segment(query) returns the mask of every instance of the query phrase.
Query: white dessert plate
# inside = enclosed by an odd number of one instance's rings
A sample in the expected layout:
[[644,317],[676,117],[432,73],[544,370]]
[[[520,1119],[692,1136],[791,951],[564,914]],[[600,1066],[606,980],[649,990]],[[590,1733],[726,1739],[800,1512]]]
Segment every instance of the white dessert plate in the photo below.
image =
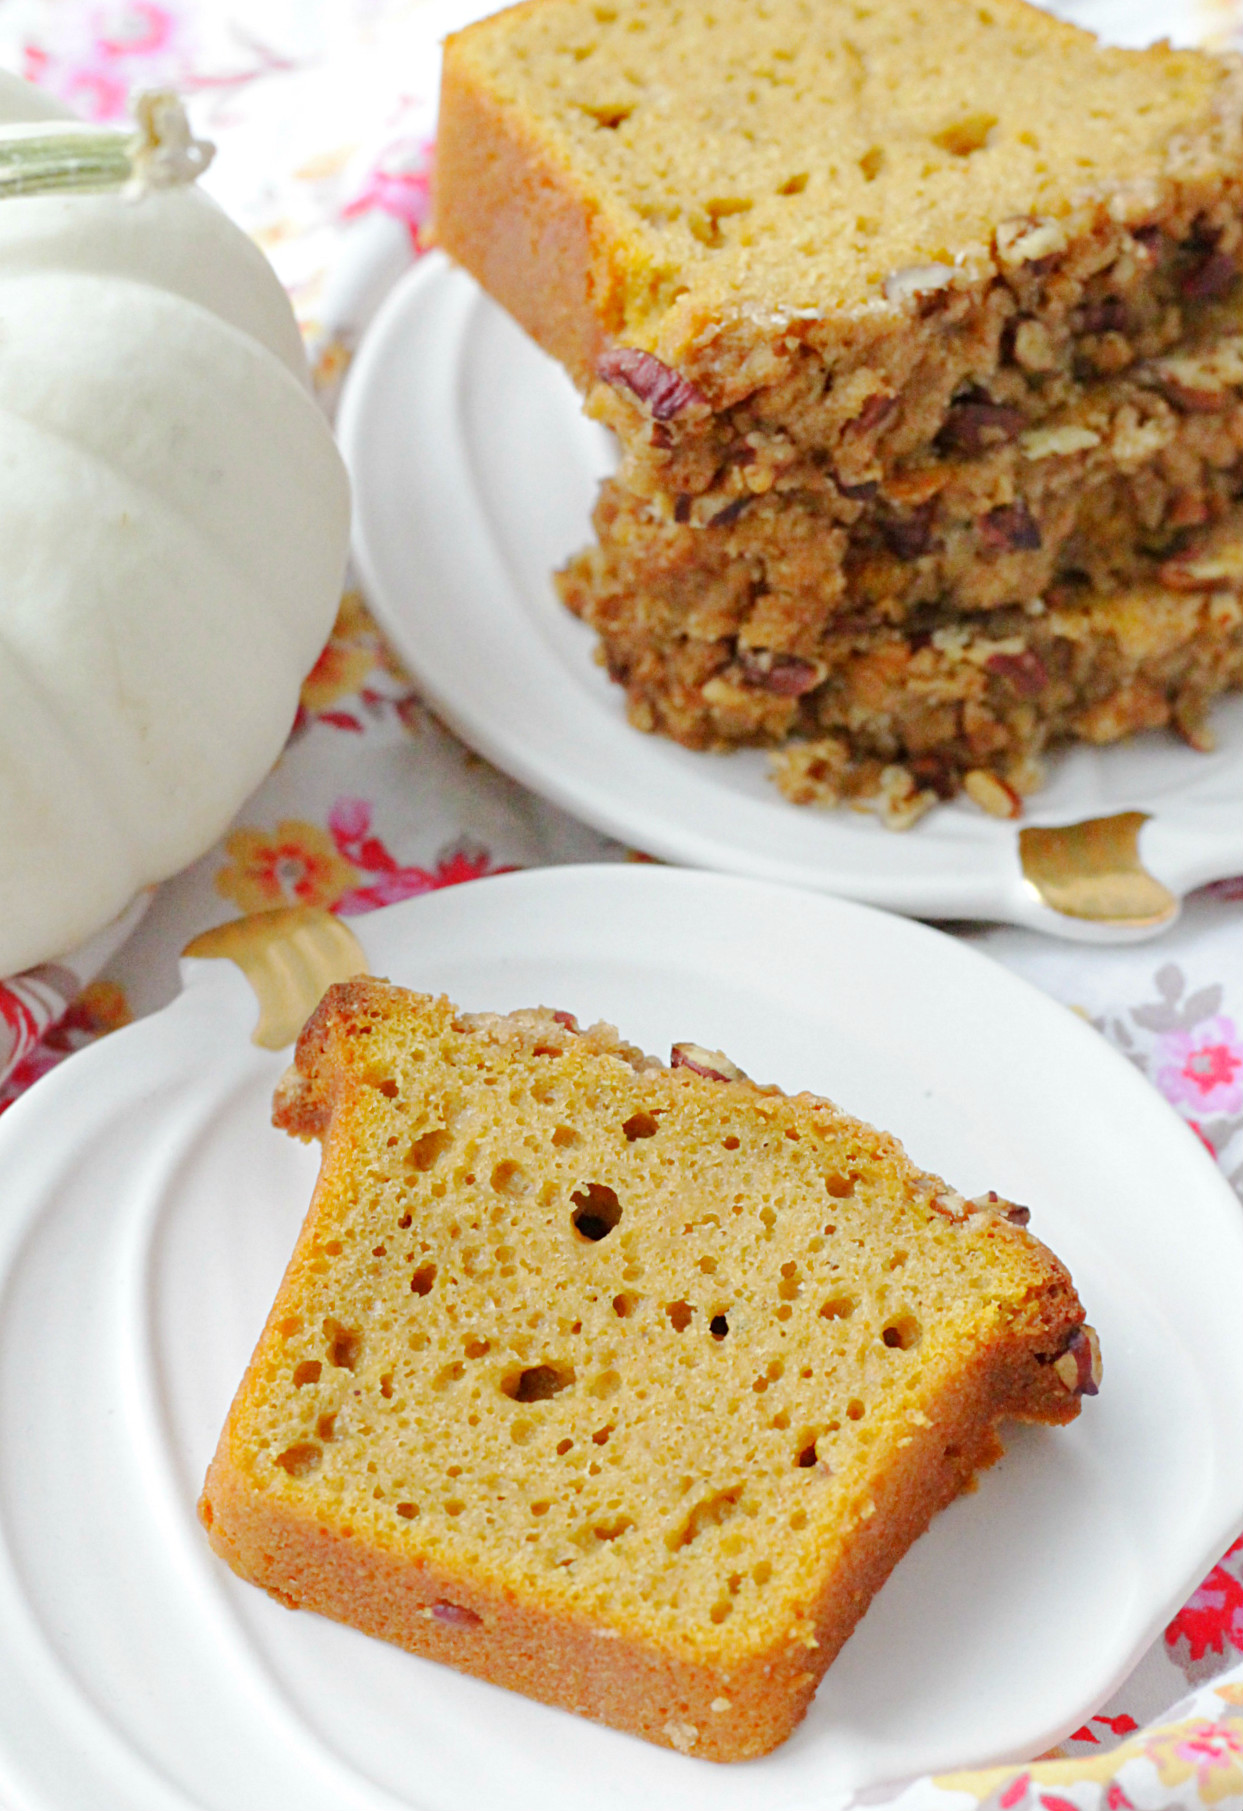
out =
[[902,1135],[914,1157],[972,1194],[991,1186],[1032,1205],[1032,1227],[1069,1263],[1104,1348],[1104,1386],[1070,1429],[1012,1429],[1005,1458],[942,1515],[900,1564],[828,1675],[802,1728],[773,1756],[728,1768],[684,1758],[454,1673],[310,1614],[292,1614],[234,1577],[211,1553],[193,1511],[202,1476],[310,1199],[317,1153],[269,1128],[270,1094],[290,1054],[254,1046],[255,996],[231,961],[190,961],[175,1003],[69,1059],[0,1121],[0,1801],[10,1811],[493,1811],[702,1811],[830,1811],[852,1790],[929,1771],[1028,1756],[1061,1738],[1103,1702],[1242,1526],[1243,1232],[1237,1201],[1193,1136],[1133,1069],[1080,1020],[969,948],[906,920],[802,891],[688,870],[611,866],[531,871],[430,895],[351,922],[375,971],[481,1010],[539,1002],[612,1021],[654,1051],[686,1035],[727,1050],[753,1075],[820,1091]]
[[967,800],[938,807],[906,834],[887,832],[871,814],[793,807],[775,788],[762,750],[709,756],[636,731],[626,722],[622,693],[593,661],[595,634],[560,606],[549,575],[590,539],[595,488],[614,457],[607,431],[584,418],[571,382],[465,274],[434,253],[413,269],[388,297],[358,352],[342,402],[339,433],[355,496],[354,551],[369,601],[430,702],[460,735],[505,771],[590,824],[667,860],[792,883],[925,917],[1000,919],[1079,939],[1114,940],[1151,934],[1170,920],[1160,914],[1139,926],[1072,916],[1045,903],[1020,864],[1019,833],[1024,827],[1073,824],[1134,811],[1148,815],[1140,839],[1143,865],[1178,899],[1195,885],[1243,871],[1243,696],[1222,702],[1213,714],[1218,750],[1200,755],[1163,732],[1108,749],[1074,748],[1051,762],[1049,782],[1017,824],[987,817]]

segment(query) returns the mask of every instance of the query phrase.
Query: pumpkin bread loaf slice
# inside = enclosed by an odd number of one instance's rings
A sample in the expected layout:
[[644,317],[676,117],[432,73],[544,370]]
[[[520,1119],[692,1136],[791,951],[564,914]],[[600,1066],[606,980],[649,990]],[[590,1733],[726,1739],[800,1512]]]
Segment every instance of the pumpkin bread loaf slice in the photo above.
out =
[[1065,1268],[1023,1228],[1026,1212],[992,1196],[970,1203],[910,1163],[896,1142],[818,1099],[755,1086],[718,1054],[682,1044],[667,1068],[599,1025],[581,1033],[567,1014],[462,1015],[448,1002],[361,979],[331,990],[308,1024],[275,1104],[278,1125],[324,1142],[321,1174],[309,1214],[208,1474],[199,1510],[218,1554],[285,1604],[317,1610],[423,1655],[694,1755],[725,1761],[763,1754],[788,1735],[873,1594],[931,1517],[996,1456],[999,1418],[1068,1423],[1100,1376],[1096,1344]]

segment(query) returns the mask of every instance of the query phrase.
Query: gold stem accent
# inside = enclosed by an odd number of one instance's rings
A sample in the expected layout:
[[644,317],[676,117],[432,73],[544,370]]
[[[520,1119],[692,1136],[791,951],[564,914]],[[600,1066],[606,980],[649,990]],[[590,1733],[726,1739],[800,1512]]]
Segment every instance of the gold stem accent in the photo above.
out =
[[254,913],[203,932],[184,947],[183,956],[198,959],[230,959],[242,970],[259,1000],[260,1016],[251,1040],[260,1047],[276,1051],[292,1043],[330,985],[369,972],[366,956],[352,931],[338,917],[317,907],[288,907]]
[[1063,915],[1103,924],[1138,928],[1157,926],[1174,918],[1180,905],[1176,896],[1145,869],[1139,857],[1138,836],[1149,815],[1138,810],[1062,826],[1025,828],[1018,834],[1019,856],[1024,877],[1045,904]]

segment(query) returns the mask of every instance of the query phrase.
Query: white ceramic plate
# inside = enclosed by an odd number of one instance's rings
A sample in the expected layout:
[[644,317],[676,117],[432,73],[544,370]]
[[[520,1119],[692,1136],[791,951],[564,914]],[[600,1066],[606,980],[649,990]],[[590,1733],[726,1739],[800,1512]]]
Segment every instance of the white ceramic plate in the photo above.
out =
[[1033,1206],[1033,1227],[1069,1262],[1104,1349],[1105,1385],[1072,1428],[1015,1430],[1006,1456],[903,1560],[830,1672],[803,1727],[771,1758],[730,1768],[681,1758],[437,1667],[309,1614],[293,1615],[233,1577],[209,1551],[193,1506],[222,1421],[290,1252],[315,1179],[315,1152],[269,1129],[270,1093],[289,1055],[253,1047],[254,996],[230,962],[187,963],[184,993],[168,1008],[71,1058],[0,1121],[0,1804],[13,1811],[570,1811],[588,1797],[595,1811],[831,1811],[838,1791],[930,1770],[1033,1754],[1068,1732],[1105,1699],[1243,1523],[1243,1451],[1236,1435],[1243,1388],[1243,1230],[1237,1202],[1196,1140],[1132,1069],[1077,1018],[971,950],[913,923],[811,894],[686,870],[605,867],[533,871],[438,893],[353,922],[375,971],[482,1009],[541,1002],[608,1019],[657,1052],[686,1034],[729,1051],[754,1075],[815,1089],[900,1133],[917,1159],[973,1194],[991,1185]]
[[[1009,920],[1078,939],[1112,940],[1136,934],[1067,917],[1044,906],[1019,869],[1016,824],[991,819],[965,800],[939,807],[906,834],[888,832],[869,814],[794,807],[773,786],[762,750],[709,756],[636,731],[625,722],[622,693],[593,661],[595,634],[559,605],[549,575],[591,537],[590,510],[613,455],[605,430],[585,419],[569,378],[463,273],[435,254],[416,267],[390,295],[359,350],[342,403],[338,428],[355,495],[354,549],[368,599],[432,704],[461,735],[502,769],[589,823],[662,858],[797,884],[923,916]],[[1063,824],[1134,809],[1152,814],[1140,842],[1145,865],[1176,894],[1243,868],[1243,698],[1235,696],[1213,713],[1219,750],[1202,756],[1163,732],[1108,749],[1076,748],[1053,762],[1049,784],[1028,806],[1023,824]]]

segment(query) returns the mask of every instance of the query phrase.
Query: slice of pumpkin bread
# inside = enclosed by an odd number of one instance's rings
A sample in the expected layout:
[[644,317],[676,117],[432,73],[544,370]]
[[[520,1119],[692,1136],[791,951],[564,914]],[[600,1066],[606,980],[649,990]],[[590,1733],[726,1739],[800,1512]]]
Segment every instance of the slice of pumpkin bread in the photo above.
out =
[[694,1755],[726,1761],[766,1753],[798,1724],[822,1674],[907,1546],[997,1452],[1001,1417],[1066,1423],[1100,1379],[1097,1346],[1065,1269],[1024,1227],[1026,1212],[991,1195],[970,1203],[913,1165],[894,1141],[814,1097],[754,1086],[720,1054],[681,1044],[668,1068],[598,1026],[581,1033],[567,1014],[460,1015],[450,1003],[368,980],[333,988],[306,1027],[276,1101],[276,1124],[324,1143],[313,1205],[208,1472],[199,1510],[216,1551],[287,1605],[317,1610],[431,1658]]

